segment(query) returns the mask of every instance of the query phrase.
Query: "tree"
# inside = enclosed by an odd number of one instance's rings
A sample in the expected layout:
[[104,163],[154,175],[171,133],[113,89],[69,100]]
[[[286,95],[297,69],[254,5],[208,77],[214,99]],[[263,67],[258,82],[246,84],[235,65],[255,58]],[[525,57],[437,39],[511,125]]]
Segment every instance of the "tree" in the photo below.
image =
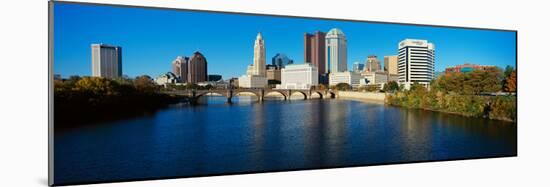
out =
[[329,87],[327,85],[323,84],[319,84],[318,87],[319,90],[325,90]]
[[335,87],[336,90],[339,90],[346,91],[351,89],[351,85],[350,85],[346,83],[338,83]]
[[516,92],[517,90],[517,80],[516,78],[517,74],[515,70],[513,71],[512,71],[506,80],[505,91],[510,92]]
[[152,81],[151,77],[150,77],[146,75],[142,75],[135,78],[134,83],[135,88],[140,91],[143,92],[150,93],[154,92],[158,90],[158,86]]
[[415,82],[411,85],[410,90],[412,92],[425,92],[428,90],[425,87],[417,82]]
[[508,77],[513,73],[511,72],[515,71],[513,67],[509,65],[508,64],[505,68],[504,72],[504,76],[507,77]]
[[100,77],[86,77],[82,78],[76,82],[73,88],[74,91],[87,92],[92,93],[96,95],[115,95],[119,94],[118,89],[117,91],[118,85],[118,84],[112,80]]
[[384,85],[384,86],[383,90],[386,92],[392,92],[397,91],[399,90],[399,86],[397,82],[393,81],[391,81]]

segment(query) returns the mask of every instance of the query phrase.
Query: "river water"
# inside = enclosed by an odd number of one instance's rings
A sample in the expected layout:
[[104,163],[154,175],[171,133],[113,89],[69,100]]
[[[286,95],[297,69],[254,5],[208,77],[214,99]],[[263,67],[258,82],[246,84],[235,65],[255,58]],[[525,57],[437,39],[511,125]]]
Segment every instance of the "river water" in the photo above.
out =
[[195,176],[225,174],[337,167],[366,165],[489,157],[514,156],[517,151],[517,127],[515,123],[461,116],[421,110],[411,110],[377,104],[337,99],[313,100],[269,101],[258,103],[247,97],[236,97],[233,104],[227,104],[224,97],[208,96],[197,106],[178,104],[147,115],[128,119],[105,122],[55,133],[55,184],[63,184]]

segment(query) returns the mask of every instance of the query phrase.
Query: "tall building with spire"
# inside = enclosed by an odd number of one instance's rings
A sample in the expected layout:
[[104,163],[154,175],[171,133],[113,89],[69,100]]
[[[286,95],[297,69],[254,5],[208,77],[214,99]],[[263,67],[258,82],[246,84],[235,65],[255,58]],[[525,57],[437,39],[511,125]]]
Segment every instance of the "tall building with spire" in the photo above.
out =
[[261,34],[262,33],[258,33],[254,45],[254,56],[251,74],[254,75],[265,77],[266,75],[266,63],[265,46],[263,38]]
[[331,73],[342,72],[347,71],[347,40],[345,34],[341,30],[337,28],[333,28],[327,33],[325,37],[326,45],[326,68],[325,73]]
[[266,62],[265,45],[264,40],[261,34],[262,33],[258,33],[254,45],[254,51],[253,64],[247,67],[246,75],[239,77],[239,87],[250,88],[263,88],[267,86],[266,69]]

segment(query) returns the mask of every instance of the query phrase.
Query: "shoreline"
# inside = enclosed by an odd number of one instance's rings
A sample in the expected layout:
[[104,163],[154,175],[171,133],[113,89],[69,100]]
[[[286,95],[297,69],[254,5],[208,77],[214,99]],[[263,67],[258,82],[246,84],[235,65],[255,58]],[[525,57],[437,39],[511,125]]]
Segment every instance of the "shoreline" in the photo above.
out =
[[380,104],[409,109],[418,109],[449,114],[472,118],[478,118],[494,120],[512,122],[517,124],[517,120],[510,119],[506,118],[499,118],[483,117],[485,116],[480,117],[463,114],[463,113],[444,110],[439,110],[427,108],[417,107],[408,107],[400,105],[392,105],[386,98],[386,93],[368,92],[345,91],[340,91],[339,96],[335,99],[339,99],[357,101],[372,104]]

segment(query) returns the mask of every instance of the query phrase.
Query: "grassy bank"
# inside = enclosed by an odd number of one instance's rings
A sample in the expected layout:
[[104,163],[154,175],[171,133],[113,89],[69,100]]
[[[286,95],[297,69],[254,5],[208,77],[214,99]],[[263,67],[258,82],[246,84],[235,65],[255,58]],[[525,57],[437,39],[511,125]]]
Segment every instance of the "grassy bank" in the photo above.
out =
[[394,94],[388,94],[386,100],[387,104],[408,108],[424,109],[449,113],[457,114],[470,117],[479,117],[509,121],[516,121],[517,110],[516,101],[516,96],[491,96],[469,95],[447,94],[440,92],[398,92]]

